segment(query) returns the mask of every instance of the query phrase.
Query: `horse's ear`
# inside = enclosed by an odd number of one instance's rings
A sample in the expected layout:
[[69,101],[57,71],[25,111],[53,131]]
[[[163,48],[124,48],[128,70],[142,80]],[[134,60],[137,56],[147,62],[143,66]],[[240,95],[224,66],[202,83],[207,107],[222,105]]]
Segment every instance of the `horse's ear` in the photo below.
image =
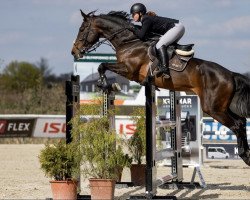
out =
[[80,9],[81,14],[85,22],[87,19],[87,15]]

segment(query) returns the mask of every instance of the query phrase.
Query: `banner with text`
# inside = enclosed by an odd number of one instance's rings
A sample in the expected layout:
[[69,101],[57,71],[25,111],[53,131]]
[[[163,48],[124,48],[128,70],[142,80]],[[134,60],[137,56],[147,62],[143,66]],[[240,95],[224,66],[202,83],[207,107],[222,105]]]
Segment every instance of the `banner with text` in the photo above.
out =
[[4,118],[6,119],[0,118],[0,137],[30,137],[32,134],[34,127],[35,123],[35,119],[30,119],[12,118]]
[[66,135],[66,124],[65,117],[47,117],[45,118],[38,118],[37,121],[33,136],[36,137],[41,137],[58,138],[64,138]]
[[[203,143],[211,143],[212,141],[219,142],[217,141],[226,142],[231,142],[236,143],[237,141],[237,139],[234,133],[228,128],[224,126],[220,123],[212,118],[208,117],[202,119],[202,127],[203,139]],[[248,141],[250,141],[250,119],[247,119],[247,124],[246,128]]]

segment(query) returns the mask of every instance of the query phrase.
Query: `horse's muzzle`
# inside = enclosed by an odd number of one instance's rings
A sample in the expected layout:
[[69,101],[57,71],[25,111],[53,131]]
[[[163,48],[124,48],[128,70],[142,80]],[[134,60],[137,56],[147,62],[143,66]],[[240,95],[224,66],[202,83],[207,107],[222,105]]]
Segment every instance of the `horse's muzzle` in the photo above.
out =
[[77,60],[83,57],[83,54],[79,51],[76,52],[72,50],[71,53],[73,56],[75,60]]

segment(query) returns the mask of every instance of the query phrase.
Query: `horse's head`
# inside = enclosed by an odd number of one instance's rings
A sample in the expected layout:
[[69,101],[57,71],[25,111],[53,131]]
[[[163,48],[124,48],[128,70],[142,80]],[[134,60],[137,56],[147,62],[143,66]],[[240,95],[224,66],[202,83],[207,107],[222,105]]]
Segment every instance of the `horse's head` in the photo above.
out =
[[82,25],[81,25],[76,39],[73,44],[73,47],[71,52],[75,59],[78,59],[82,57],[99,39],[99,34],[95,26],[94,20],[94,16],[93,13],[95,12],[92,12],[88,14],[83,13],[82,9],[81,11],[81,14],[83,18],[83,20]]
[[[76,39],[73,45],[72,54],[76,60],[77,59],[81,58],[84,54],[91,51],[95,49],[106,41],[108,40],[113,46],[116,50],[124,44],[131,40],[137,39],[133,32],[129,28],[131,25],[130,21],[129,16],[126,12],[120,11],[116,12],[112,11],[107,14],[94,15],[94,11],[88,14],[84,14],[81,9],[81,14],[83,18],[83,22],[80,28]],[[101,38],[105,38],[106,39],[98,42],[98,41]],[[92,46],[97,43],[94,47]]]

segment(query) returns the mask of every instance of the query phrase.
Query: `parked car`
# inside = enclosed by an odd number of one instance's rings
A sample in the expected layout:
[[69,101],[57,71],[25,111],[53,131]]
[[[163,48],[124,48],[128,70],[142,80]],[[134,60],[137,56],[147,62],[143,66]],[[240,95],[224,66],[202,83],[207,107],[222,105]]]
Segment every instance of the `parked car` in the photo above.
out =
[[224,147],[208,147],[208,158],[212,158],[212,159],[216,158],[220,158],[227,159],[229,158],[229,153],[227,153]]

